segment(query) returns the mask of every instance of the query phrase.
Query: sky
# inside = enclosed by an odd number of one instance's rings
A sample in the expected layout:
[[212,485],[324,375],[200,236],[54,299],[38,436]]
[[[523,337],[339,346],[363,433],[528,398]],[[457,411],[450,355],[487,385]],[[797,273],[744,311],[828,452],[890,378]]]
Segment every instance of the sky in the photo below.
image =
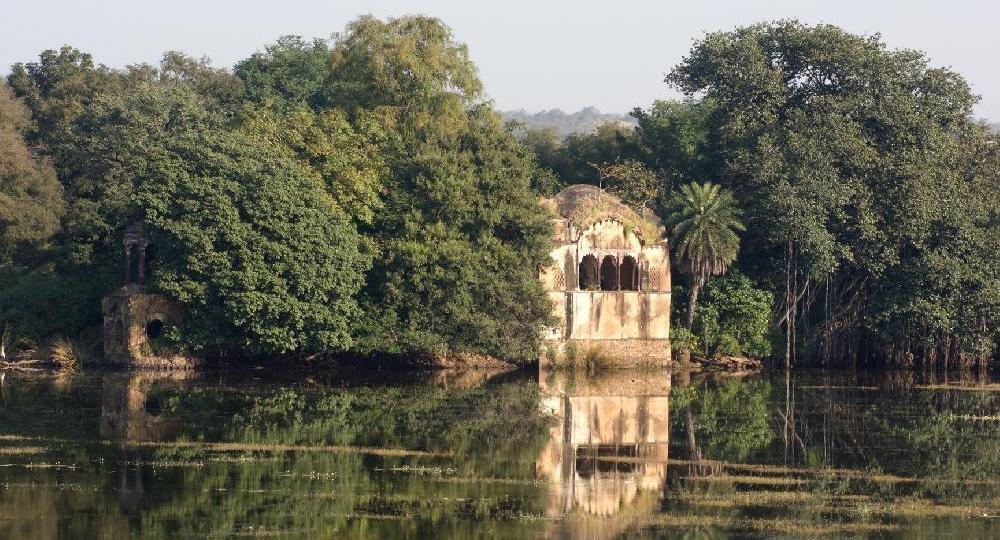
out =
[[494,0],[487,2],[475,0],[324,0],[1,0],[6,21],[0,34],[0,72],[8,73],[11,63],[35,60],[40,51],[69,44],[93,54],[95,61],[114,67],[143,62],[156,63],[166,49],[212,58],[214,66],[230,66],[285,34],[327,38],[361,13],[387,17],[418,13],[439,17],[452,28],[457,39],[468,44],[489,95],[499,109],[545,110],[558,107],[568,112],[592,105],[605,112],[622,113],[677,94],[663,82],[664,75],[687,54],[694,40],[707,31],[724,30],[764,20],[794,17],[806,23],[832,23],[858,34],[880,33],[890,47],[925,50],[933,65],[950,67],[965,76],[982,99],[976,114],[1000,123],[1000,1],[996,0],[766,0],[656,0]]

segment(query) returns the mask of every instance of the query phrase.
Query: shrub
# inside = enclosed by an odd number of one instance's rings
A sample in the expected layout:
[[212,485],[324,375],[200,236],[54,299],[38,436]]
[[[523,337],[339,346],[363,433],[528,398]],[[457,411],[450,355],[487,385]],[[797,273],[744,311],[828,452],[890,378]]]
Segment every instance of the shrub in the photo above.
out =
[[770,331],[773,294],[757,287],[749,278],[735,270],[724,276],[710,281],[705,289],[702,301],[698,303],[695,320],[694,334],[701,338],[706,354],[746,355],[759,358],[768,357],[771,352]]

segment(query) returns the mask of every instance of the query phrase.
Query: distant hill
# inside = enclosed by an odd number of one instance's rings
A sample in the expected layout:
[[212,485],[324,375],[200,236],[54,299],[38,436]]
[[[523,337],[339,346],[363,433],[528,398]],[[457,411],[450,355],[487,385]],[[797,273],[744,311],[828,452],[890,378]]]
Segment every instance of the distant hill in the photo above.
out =
[[632,117],[622,114],[601,113],[597,108],[590,106],[573,113],[567,113],[558,108],[534,113],[529,113],[523,109],[516,111],[500,111],[505,120],[516,120],[522,122],[529,128],[536,128],[553,127],[561,138],[574,133],[586,133],[592,131],[602,124],[609,122],[619,122],[635,126],[635,121]]
[[995,132],[1000,133],[1000,122],[995,122],[997,123],[991,123],[990,126],[993,130]]

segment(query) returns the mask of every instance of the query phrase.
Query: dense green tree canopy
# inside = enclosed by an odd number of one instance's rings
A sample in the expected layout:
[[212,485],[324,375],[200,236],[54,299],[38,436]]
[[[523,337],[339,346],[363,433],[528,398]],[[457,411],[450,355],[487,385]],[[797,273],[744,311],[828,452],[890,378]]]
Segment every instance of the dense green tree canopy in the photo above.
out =
[[234,72],[243,81],[247,99],[256,102],[266,102],[279,110],[303,106],[316,105],[325,82],[330,73],[331,63],[329,48],[326,42],[318,39],[308,42],[297,36],[285,36],[263,50],[236,64]]
[[48,239],[58,230],[62,205],[62,189],[50,164],[30,149],[25,140],[25,135],[32,126],[28,110],[14,97],[7,85],[0,81],[0,149],[0,206],[0,266],[8,261],[12,250],[27,243],[35,243]]
[[357,126],[380,125],[388,135],[377,142],[389,170],[384,207],[366,230],[380,250],[369,275],[364,300],[368,317],[362,333],[366,349],[400,353],[427,352],[433,353],[468,352],[521,360],[529,360],[538,348],[537,328],[549,311],[535,273],[545,259],[549,228],[548,220],[530,186],[536,171],[532,156],[513,136],[489,105],[477,102],[483,88],[465,46],[454,41],[449,29],[435,18],[409,17],[382,22],[366,16],[351,24],[345,33],[336,37],[333,49],[333,72],[325,90],[326,106],[342,108]]
[[286,152],[257,144],[238,133],[218,132],[206,135],[184,136],[164,142],[162,156],[147,170],[137,175],[141,185],[135,198],[158,244],[160,265],[153,277],[156,288],[185,303],[190,311],[184,334],[185,341],[196,345],[236,346],[242,351],[270,353],[342,351],[351,346],[351,323],[358,315],[355,296],[363,283],[363,275],[371,259],[359,251],[361,240],[355,228],[311,172]]
[[[192,319],[174,336],[200,346],[278,353],[333,351],[448,354],[459,352],[530,361],[537,352],[539,327],[550,311],[535,272],[547,259],[550,221],[537,199],[573,182],[601,185],[665,218],[680,268],[692,271],[691,318],[706,277],[733,264],[774,297],[775,329],[784,329],[784,355],[847,361],[860,357],[899,364],[938,360],[966,364],[995,355],[1000,341],[1000,251],[1000,140],[970,116],[977,98],[959,74],[932,66],[920,52],[888,49],[879,37],[855,36],[833,26],[779,21],[706,34],[666,79],[689,97],[632,111],[638,127],[617,121],[561,139],[552,131],[505,125],[488,100],[468,50],[439,19],[417,16],[380,20],[367,15],[325,41],[286,36],[227,70],[173,51],[158,64],[111,69],[69,46],[12,66],[0,102],[0,230],[0,322],[43,332],[81,333],[99,323],[98,298],[112,287],[122,257],[119,243],[126,224],[144,220],[163,253],[152,286],[189,304]],[[714,306],[759,299],[742,286],[720,287]],[[735,194],[707,188],[695,193],[691,182],[710,182]],[[717,206],[726,208],[719,219],[702,219]],[[679,207],[665,198],[680,188]]]
[[[797,318],[805,329],[820,323],[815,335],[826,340],[801,344],[828,349],[831,329],[853,333],[864,327],[882,334],[888,348],[856,334],[837,341],[850,344],[841,354],[851,355],[858,351],[860,337],[873,349],[904,361],[912,355],[945,358],[988,354],[992,346],[981,322],[994,319],[997,309],[993,293],[970,292],[995,290],[994,280],[974,270],[1000,264],[986,239],[996,235],[997,170],[981,167],[982,155],[997,151],[986,140],[985,129],[970,120],[976,98],[959,74],[932,66],[920,52],[889,50],[878,37],[855,36],[831,25],[806,26],[791,20],[707,34],[667,79],[686,92],[702,94],[713,103],[712,119],[720,157],[726,161],[725,181],[735,189],[748,214],[750,257],[742,264],[784,291],[783,322],[793,343]],[[823,294],[829,298],[821,313],[809,312]]]

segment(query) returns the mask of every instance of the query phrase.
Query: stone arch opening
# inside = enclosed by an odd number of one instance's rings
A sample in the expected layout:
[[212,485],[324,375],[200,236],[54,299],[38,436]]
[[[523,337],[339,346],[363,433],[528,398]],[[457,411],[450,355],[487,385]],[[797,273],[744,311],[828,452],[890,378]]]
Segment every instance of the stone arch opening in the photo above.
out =
[[131,244],[126,247],[126,284],[135,284],[139,283],[140,277],[140,258],[138,252],[139,251],[138,246],[134,244]]
[[600,289],[608,291],[619,290],[618,262],[617,257],[610,255],[606,255],[603,260],[600,267]]
[[620,280],[621,290],[634,291],[639,291],[639,266],[633,256],[625,256],[622,261],[620,268]]
[[159,319],[153,319],[147,323],[146,328],[146,335],[148,339],[156,339],[161,336],[164,325],[163,321]]
[[145,246],[144,255],[142,262],[142,277],[141,282],[146,283],[152,274],[152,270],[155,262],[156,262],[158,254],[158,249],[156,244],[150,243]]
[[599,278],[599,264],[597,258],[593,255],[589,254],[584,256],[579,265],[579,289],[584,290],[598,290],[600,285]]
[[126,331],[125,322],[119,319],[114,322],[112,327],[111,346],[114,351],[120,352],[126,349]]

